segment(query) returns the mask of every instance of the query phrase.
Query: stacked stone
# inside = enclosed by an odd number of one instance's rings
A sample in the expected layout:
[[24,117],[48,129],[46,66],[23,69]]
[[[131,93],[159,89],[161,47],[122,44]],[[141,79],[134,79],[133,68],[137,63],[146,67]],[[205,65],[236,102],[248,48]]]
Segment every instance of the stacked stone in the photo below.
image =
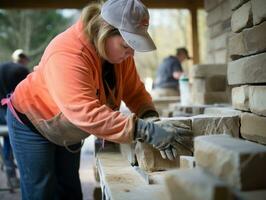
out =
[[193,104],[199,105],[206,104],[225,103],[229,103],[231,98],[230,95],[230,90],[227,83],[227,65],[225,64],[202,64],[198,65],[194,65],[191,72],[192,82],[192,100]]
[[232,60],[228,63],[228,84],[234,86],[232,90],[232,104],[234,108],[245,112],[241,113],[241,126],[240,133],[242,137],[266,145],[266,65],[266,5],[265,0],[231,0],[231,7],[233,11],[231,22],[232,30],[233,32],[229,40],[229,54]]
[[230,8],[230,0],[205,0],[205,9],[208,13],[207,18],[207,23],[209,36],[208,55],[207,60],[208,58],[208,63],[212,63],[216,64],[221,63],[227,63],[228,59],[228,38],[230,31],[231,33],[231,28],[230,23],[232,12]]

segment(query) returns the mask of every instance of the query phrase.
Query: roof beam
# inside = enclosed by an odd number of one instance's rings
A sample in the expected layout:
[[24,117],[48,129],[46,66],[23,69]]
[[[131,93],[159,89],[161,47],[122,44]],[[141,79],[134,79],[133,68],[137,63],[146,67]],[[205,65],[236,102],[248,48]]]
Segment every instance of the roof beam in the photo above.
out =
[[[94,1],[92,0],[22,0],[24,1],[16,0],[1,0],[0,3],[0,8],[3,9],[49,9],[70,8],[82,8],[88,4],[89,3]],[[203,8],[204,2],[204,0],[142,0],[142,1],[147,7],[152,8],[174,8],[183,9],[188,8],[186,9],[193,8]]]

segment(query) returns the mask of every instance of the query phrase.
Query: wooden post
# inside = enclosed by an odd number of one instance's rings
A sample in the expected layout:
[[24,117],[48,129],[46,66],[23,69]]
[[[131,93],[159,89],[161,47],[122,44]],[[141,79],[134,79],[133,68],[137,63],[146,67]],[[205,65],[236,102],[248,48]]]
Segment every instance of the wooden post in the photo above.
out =
[[197,14],[197,8],[195,7],[189,9],[191,14],[192,30],[192,36],[193,52],[193,64],[198,64],[199,62],[199,46],[198,31]]

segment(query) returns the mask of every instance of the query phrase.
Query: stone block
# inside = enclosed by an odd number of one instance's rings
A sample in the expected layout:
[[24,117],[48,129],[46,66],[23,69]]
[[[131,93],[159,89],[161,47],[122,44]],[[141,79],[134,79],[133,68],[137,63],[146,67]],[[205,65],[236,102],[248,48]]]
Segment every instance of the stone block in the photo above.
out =
[[261,22],[266,20],[266,5],[265,0],[251,0],[252,7],[253,19],[253,24],[255,25],[260,23]]
[[245,45],[244,36],[243,32],[239,32],[241,33],[236,33],[232,34],[229,38],[228,49],[230,58],[233,60],[241,58],[241,57],[247,53],[247,50]]
[[251,27],[253,24],[252,19],[251,2],[248,2],[244,4],[239,8],[233,12],[231,19],[231,27],[233,32],[239,32],[245,28]]
[[165,183],[171,200],[178,200],[176,199],[185,200],[229,200],[233,199],[233,196],[229,189],[224,182],[223,182],[201,170],[196,168],[197,169],[180,169],[169,172],[165,175]]
[[200,104],[198,105],[207,104],[224,103],[229,103],[230,101],[229,94],[228,96],[227,92],[208,92],[204,93],[198,92],[193,92],[192,95],[192,100],[194,104]]
[[216,75],[214,76],[213,76],[205,78],[197,78],[193,79],[192,90],[192,92],[198,92],[202,93],[211,92],[219,92],[226,91],[227,81],[226,76],[222,75]]
[[228,58],[228,50],[226,49],[220,49],[222,50],[218,50],[214,52],[215,59],[215,63],[218,64],[222,64],[227,63],[229,59]]
[[240,190],[251,190],[266,189],[266,173],[263,173],[265,169],[266,163],[266,146],[255,143],[252,142],[234,138],[224,135],[214,135],[212,136],[202,136],[196,137],[194,141],[195,149],[195,157],[197,166],[201,167],[212,174],[220,178],[231,186]]
[[207,20],[207,25],[210,26],[211,26],[220,22],[221,22],[222,14],[222,8],[219,6],[217,7],[209,12],[208,11]]
[[231,9],[234,10],[235,10],[245,3],[246,2],[250,0],[230,0]]
[[250,113],[245,113],[245,112],[241,114],[241,119],[240,124],[241,122],[240,132],[241,136],[246,139],[266,145],[266,117],[265,117]]
[[250,86],[249,95],[249,103],[251,112],[261,115],[266,116],[266,86]]
[[225,134],[230,135],[234,137],[239,137],[240,124],[240,120],[239,116],[235,115],[221,115],[217,116],[211,115],[198,115],[192,117],[192,131],[195,137],[196,136],[204,135],[221,134]]
[[249,102],[249,92],[250,86],[246,85],[244,85],[242,86],[233,88],[232,91],[232,104],[235,109],[238,109],[244,111],[250,111]]
[[236,115],[240,116],[242,112],[238,110],[236,110],[231,107],[208,107],[210,108],[206,108],[204,112],[205,115],[214,115],[218,116],[225,115]]
[[245,200],[266,200],[266,190],[256,190],[254,191],[247,191],[241,192],[239,191],[235,192],[235,196],[236,198],[234,199]]
[[232,12],[230,2],[229,0],[225,0],[221,3],[222,11],[222,20],[226,20],[231,18],[232,14]]
[[228,69],[227,76],[229,85],[249,84],[260,83],[266,83],[266,53],[262,53],[260,54],[243,58],[233,61],[229,62],[228,65]]
[[227,65],[225,64],[200,64],[196,65],[193,65],[193,67],[191,73],[192,77],[195,78],[204,78],[216,75],[226,75],[227,69]]
[[[173,168],[179,167],[179,156],[173,161],[171,161],[167,159],[163,159],[159,151],[148,144],[137,142],[135,150],[136,156],[139,166],[141,169],[149,172],[165,170]],[[191,118],[177,117],[175,118],[163,118],[160,120],[166,121],[172,124],[177,127],[181,127],[191,129]],[[179,145],[175,146],[178,155],[187,155],[191,156],[193,151],[193,148],[189,150],[181,145]]]
[[219,5],[221,1],[222,0],[204,0],[204,6],[206,11],[209,11],[213,9]]
[[192,156],[180,156],[180,168],[187,169],[191,169],[196,167],[195,158]]
[[210,38],[214,38],[224,33],[232,31],[231,30],[231,19],[227,19],[209,27],[209,34]]

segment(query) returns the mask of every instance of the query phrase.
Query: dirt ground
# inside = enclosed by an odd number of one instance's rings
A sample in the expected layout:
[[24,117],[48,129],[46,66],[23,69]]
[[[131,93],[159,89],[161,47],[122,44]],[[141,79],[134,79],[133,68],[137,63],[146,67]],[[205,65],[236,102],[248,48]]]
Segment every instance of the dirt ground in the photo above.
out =
[[[80,176],[82,185],[83,197],[84,200],[93,200],[93,192],[95,188],[95,187],[99,187],[98,183],[95,180],[93,173],[93,167],[94,159],[93,150],[94,152],[92,138],[88,138],[90,139],[86,140],[82,149],[81,158]],[[21,199],[20,191],[19,189],[15,191],[11,194],[10,191],[3,191],[4,188],[7,188],[6,183],[6,178],[4,173],[0,169],[0,199],[3,200],[17,200]]]

